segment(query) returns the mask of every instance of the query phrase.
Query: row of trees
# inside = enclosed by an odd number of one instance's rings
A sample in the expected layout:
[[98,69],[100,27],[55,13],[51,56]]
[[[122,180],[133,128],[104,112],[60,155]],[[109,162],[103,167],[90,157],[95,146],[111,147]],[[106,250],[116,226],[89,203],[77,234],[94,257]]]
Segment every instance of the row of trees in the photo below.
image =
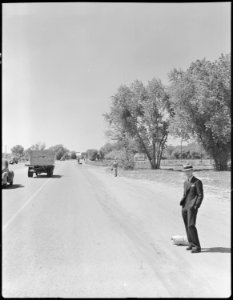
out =
[[[179,146],[168,145],[164,150],[162,158],[165,159],[203,159],[210,159],[209,155],[203,150],[201,146],[196,143],[190,143],[190,144],[183,146],[181,151],[181,147]],[[98,150],[94,149],[87,150],[87,155],[88,159],[93,160],[91,161],[103,159],[108,160],[112,160],[117,159],[125,166],[123,162],[124,158],[124,145],[120,142],[113,143],[107,143],[102,147]],[[134,159],[134,155],[138,152],[136,143],[132,142],[131,147],[131,163],[129,166],[133,164]]]
[[[190,67],[185,71],[174,69],[169,74],[169,78],[170,82],[169,86],[164,86],[159,79],[154,78],[145,86],[141,81],[136,80],[129,86],[125,85],[121,85],[113,97],[111,105],[110,112],[105,114],[104,116],[109,125],[109,129],[106,134],[111,139],[124,146],[121,151],[124,156],[126,161],[130,161],[134,150],[137,152],[142,152],[146,154],[153,170],[160,167],[160,162],[166,146],[168,134],[178,137],[186,141],[192,139],[202,146],[206,153],[214,160],[216,170],[226,170],[231,151],[231,86],[230,55],[222,55],[217,61],[211,62],[204,59],[191,63]],[[193,155],[195,154],[188,153],[187,155]]]
[[14,146],[11,150],[13,156],[17,157],[20,159],[28,159],[29,155],[29,152],[33,150],[50,150],[54,151],[56,155],[56,159],[59,160],[72,159],[76,159],[76,152],[74,151],[70,151],[65,147],[61,144],[60,144],[46,148],[46,144],[44,143],[38,143],[33,145],[27,149],[24,149],[24,147],[20,145],[18,145]]
[[163,156],[164,158],[169,159],[209,159],[210,157],[202,147],[196,143],[191,143],[181,148],[181,146],[176,146],[168,145],[165,150]]

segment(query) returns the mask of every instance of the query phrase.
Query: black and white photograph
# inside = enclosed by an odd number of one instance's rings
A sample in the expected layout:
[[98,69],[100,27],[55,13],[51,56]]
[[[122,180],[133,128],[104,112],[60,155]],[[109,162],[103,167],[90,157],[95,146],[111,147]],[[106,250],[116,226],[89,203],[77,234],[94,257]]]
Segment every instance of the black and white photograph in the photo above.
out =
[[29,2],[2,3],[2,46],[1,50],[2,92],[2,191],[1,296],[6,298],[229,298],[232,292],[231,274],[231,2]]

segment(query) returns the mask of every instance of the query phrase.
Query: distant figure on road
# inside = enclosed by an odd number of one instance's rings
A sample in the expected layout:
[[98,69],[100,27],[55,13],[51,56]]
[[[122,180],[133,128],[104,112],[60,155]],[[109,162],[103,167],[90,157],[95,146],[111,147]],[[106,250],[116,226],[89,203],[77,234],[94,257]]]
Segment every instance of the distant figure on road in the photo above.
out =
[[118,163],[115,159],[112,166],[112,169],[114,172],[115,177],[117,177],[118,173]]
[[193,176],[193,169],[192,165],[188,164],[184,166],[183,171],[185,172],[187,179],[184,183],[184,192],[183,197],[180,202],[180,204],[182,207],[182,215],[185,226],[187,237],[189,244],[186,250],[191,250],[192,253],[197,253],[201,251],[201,248],[196,227],[195,228],[197,213],[199,208],[202,202],[203,198],[203,184],[200,180]]

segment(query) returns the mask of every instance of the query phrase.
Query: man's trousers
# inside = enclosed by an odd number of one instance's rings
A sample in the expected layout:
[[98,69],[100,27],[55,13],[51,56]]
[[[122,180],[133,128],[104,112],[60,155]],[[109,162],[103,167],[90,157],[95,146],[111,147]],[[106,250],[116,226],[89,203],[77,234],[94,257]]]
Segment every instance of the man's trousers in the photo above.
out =
[[184,222],[188,240],[189,241],[189,245],[193,247],[201,248],[200,244],[196,227],[195,228],[197,213],[198,209],[184,207],[182,210],[182,215]]

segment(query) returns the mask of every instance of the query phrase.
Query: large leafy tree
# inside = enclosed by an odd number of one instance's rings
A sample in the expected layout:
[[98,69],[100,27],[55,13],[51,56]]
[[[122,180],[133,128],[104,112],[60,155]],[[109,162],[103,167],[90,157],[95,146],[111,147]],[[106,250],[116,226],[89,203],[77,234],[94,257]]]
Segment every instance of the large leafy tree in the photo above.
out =
[[18,157],[22,157],[24,154],[24,147],[20,145],[15,145],[15,146],[11,148],[11,151],[14,156]]
[[222,55],[216,62],[210,62],[205,59],[194,61],[186,71],[174,70],[170,73],[170,79],[171,83],[170,90],[170,96],[174,113],[173,121],[176,126],[178,135],[184,134],[196,138],[198,142],[202,145],[206,152],[214,159],[216,170],[226,170],[228,161],[230,157],[231,147],[231,88],[230,59],[230,55]]
[[156,80],[155,78],[150,81],[149,82],[147,87],[148,99],[143,103],[144,117],[145,136],[148,142],[147,142],[149,150],[149,155],[147,154],[148,157],[151,162],[151,167],[156,169],[160,167],[160,163],[162,156],[164,150],[166,145],[168,134],[169,122],[170,116],[172,113],[171,109],[168,95],[165,89],[160,80]]
[[133,123],[130,119],[130,113],[129,109],[132,108],[132,97],[133,93],[129,87],[125,85],[121,85],[118,89],[117,93],[112,97],[112,104],[110,109],[110,113],[104,115],[105,119],[109,122],[110,128],[106,133],[107,137],[111,140],[116,141],[111,152],[108,156],[119,160],[120,164],[125,168],[133,168],[133,156],[135,152],[132,146],[132,139],[134,136],[134,132]]
[[46,144],[41,142],[39,142],[31,146],[28,150],[40,150],[38,151],[42,150],[45,150],[46,146]]
[[29,155],[31,151],[38,150],[44,150],[46,148],[46,144],[41,142],[37,142],[39,143],[34,144],[31,146],[26,150],[25,149],[24,155],[25,153],[25,158],[28,159],[29,159]]
[[109,122],[111,130],[110,131],[113,136],[124,144],[126,151],[129,146],[129,140],[134,138],[138,146],[138,149],[146,154],[150,162],[152,170],[160,167],[160,162],[167,138],[168,134],[169,116],[170,110],[168,96],[160,80],[152,79],[146,88],[142,82],[137,80],[132,83],[130,87],[124,85],[120,86],[116,94],[112,98],[112,105],[109,113],[105,115],[106,120]]
[[61,144],[59,144],[57,145],[52,146],[48,149],[54,151],[56,156],[56,159],[59,160],[64,156],[64,154],[68,153],[70,151]]

